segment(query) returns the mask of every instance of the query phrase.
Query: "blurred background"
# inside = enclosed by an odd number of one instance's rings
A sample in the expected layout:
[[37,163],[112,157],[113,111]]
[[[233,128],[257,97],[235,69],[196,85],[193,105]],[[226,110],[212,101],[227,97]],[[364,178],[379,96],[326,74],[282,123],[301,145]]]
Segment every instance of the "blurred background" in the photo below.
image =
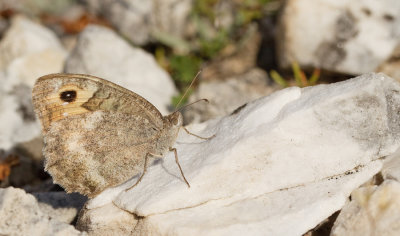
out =
[[40,127],[31,105],[31,91],[36,78],[51,73],[79,73],[95,75],[117,83],[143,96],[151,102],[165,115],[172,111],[197,73],[201,71],[199,78],[191,88],[184,102],[207,98],[210,104],[198,103],[184,110],[185,123],[201,122],[228,115],[241,105],[289,86],[305,87],[323,83],[337,82],[369,72],[382,72],[400,81],[400,0],[390,0],[341,1],[333,0],[127,0],[0,0],[0,187],[14,186],[24,188],[27,192],[50,191],[58,188],[43,170],[42,143]]

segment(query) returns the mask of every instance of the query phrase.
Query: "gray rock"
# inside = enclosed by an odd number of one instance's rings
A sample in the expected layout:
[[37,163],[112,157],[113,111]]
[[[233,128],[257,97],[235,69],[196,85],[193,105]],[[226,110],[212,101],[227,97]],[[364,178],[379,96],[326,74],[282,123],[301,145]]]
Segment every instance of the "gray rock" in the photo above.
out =
[[175,87],[170,77],[156,62],[153,56],[141,49],[133,47],[121,38],[114,32],[107,28],[99,26],[88,26],[80,35],[76,46],[69,57],[66,62],[65,71],[69,73],[77,73],[88,74],[101,77],[111,81],[131,90],[147,99],[157,107],[162,113],[166,114],[172,98],[176,91]]
[[68,224],[59,221],[44,213],[39,206],[39,205],[34,196],[25,193],[23,190],[10,187],[5,189],[0,189],[0,234],[3,235],[74,235],[86,235],[86,233],[81,233],[72,226]]
[[142,46],[161,34],[166,34],[175,37],[180,37],[184,32],[184,27],[186,23],[186,19],[191,9],[192,4],[192,0],[148,0],[150,1],[132,0],[117,1],[109,0],[86,0],[90,9],[93,11],[101,14],[113,24],[120,32],[134,43]]
[[375,71],[378,66],[390,56],[395,48],[400,42],[400,19],[397,15],[400,11],[400,2],[396,0],[368,1],[358,1],[346,0],[342,1],[330,0],[323,1],[305,0],[288,0],[285,4],[280,20],[279,32],[276,40],[278,44],[277,51],[280,66],[287,68],[295,61],[299,63],[301,67],[315,67],[335,72],[351,74],[360,74]]

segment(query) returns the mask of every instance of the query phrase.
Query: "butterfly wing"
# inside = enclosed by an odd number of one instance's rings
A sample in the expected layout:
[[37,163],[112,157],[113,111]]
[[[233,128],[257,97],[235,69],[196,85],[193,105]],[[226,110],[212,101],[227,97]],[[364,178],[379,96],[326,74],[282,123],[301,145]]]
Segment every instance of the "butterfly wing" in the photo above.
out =
[[140,173],[143,168],[145,154],[153,148],[163,127],[163,118],[159,111],[150,103],[140,96],[124,88],[105,80],[93,76],[74,74],[51,74],[38,79],[33,90],[33,102],[35,110],[41,122],[44,136],[45,144],[44,152],[46,159],[45,169],[52,175],[55,182],[60,184],[69,192],[80,192],[89,196],[94,196],[109,186],[115,186],[127,180],[136,174]]

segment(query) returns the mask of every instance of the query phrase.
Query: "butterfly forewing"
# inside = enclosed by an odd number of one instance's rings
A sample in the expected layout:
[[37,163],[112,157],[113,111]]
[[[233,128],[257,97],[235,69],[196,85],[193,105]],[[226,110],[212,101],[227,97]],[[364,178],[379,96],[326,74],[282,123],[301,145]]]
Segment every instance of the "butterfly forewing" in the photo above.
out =
[[107,187],[119,184],[127,180],[142,170],[146,153],[156,148],[159,137],[164,125],[163,117],[153,105],[137,94],[110,82],[93,76],[72,74],[53,74],[38,78],[33,90],[33,103],[42,125],[45,139],[44,153],[46,158],[46,170],[50,172],[55,182],[61,184],[68,192],[77,191],[93,197]]

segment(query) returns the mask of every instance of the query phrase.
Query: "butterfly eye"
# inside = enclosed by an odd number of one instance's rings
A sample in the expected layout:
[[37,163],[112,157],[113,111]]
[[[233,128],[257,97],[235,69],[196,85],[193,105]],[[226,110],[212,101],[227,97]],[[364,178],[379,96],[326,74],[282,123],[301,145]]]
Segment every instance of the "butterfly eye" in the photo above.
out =
[[178,123],[178,118],[176,117],[174,117],[172,121],[174,125],[177,125]]
[[74,90],[66,90],[68,91],[63,91],[60,95],[60,99],[65,102],[71,102],[75,101],[75,100],[77,96],[77,92]]

